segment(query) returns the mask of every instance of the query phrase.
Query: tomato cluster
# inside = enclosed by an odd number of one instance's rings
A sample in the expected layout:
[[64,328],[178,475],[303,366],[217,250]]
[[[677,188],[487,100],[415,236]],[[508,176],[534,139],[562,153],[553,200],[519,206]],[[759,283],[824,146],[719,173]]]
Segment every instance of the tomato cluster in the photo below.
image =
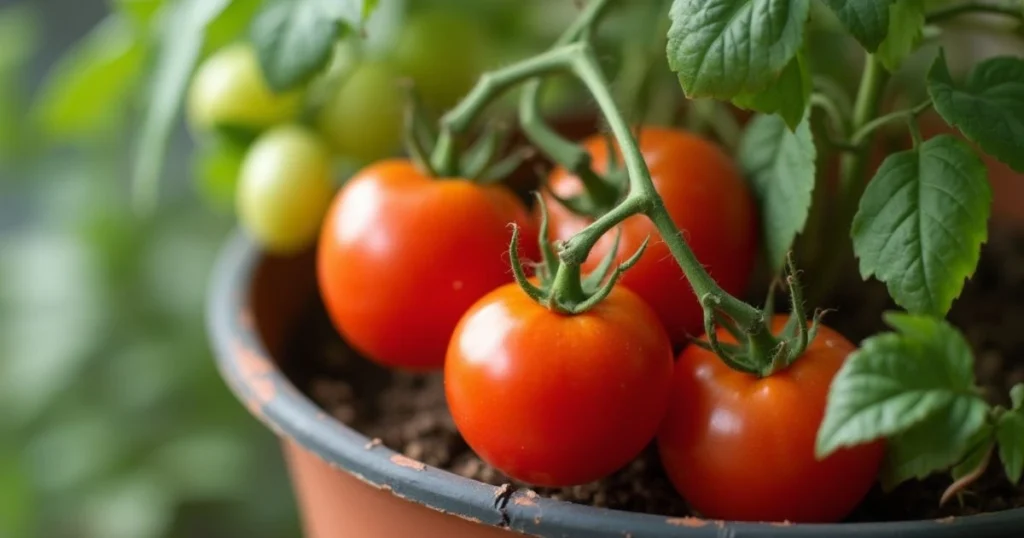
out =
[[288,256],[313,245],[334,189],[335,170],[349,163],[358,166],[399,154],[401,150],[403,114],[406,101],[400,85],[408,78],[426,103],[438,111],[448,107],[467,90],[486,66],[487,36],[476,19],[448,8],[415,9],[396,30],[396,38],[383,47],[371,48],[351,39],[339,44],[326,74],[296,89],[275,92],[267,82],[252,45],[238,41],[213,51],[196,69],[188,94],[188,120],[200,146],[201,164],[197,171],[201,191],[217,206],[233,206],[243,228],[267,251]]

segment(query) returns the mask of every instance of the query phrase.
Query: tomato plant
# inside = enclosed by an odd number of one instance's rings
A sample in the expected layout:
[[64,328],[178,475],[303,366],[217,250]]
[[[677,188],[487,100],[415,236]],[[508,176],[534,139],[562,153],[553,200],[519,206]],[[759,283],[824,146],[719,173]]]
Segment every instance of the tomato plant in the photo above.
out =
[[[738,168],[726,153],[704,138],[679,130],[647,126],[639,133],[638,143],[651,174],[651,179],[675,225],[684,233],[690,247],[718,284],[729,293],[742,293],[748,283],[756,259],[758,244],[757,214],[753,197]],[[688,336],[702,333],[703,310],[678,264],[672,258],[666,243],[655,240],[635,267],[623,276],[622,283],[643,297],[654,309],[675,343],[684,343]],[[554,200],[550,193],[551,240],[567,240],[594,220],[577,214]],[[658,236],[658,230],[650,220],[641,215],[635,215],[622,221],[622,235],[617,256],[621,262],[649,236]],[[554,170],[548,180],[549,192],[562,199],[579,196],[585,189],[579,177],[560,167]],[[604,137],[594,136],[581,143],[594,162],[593,170],[599,174],[607,174],[608,146]],[[597,242],[583,266],[584,270],[592,270],[614,245],[614,237],[610,233]]]
[[[509,222],[532,229],[526,207],[509,189],[499,185],[479,185],[463,179],[432,179],[407,160],[382,160],[360,171],[348,181],[332,202],[319,240],[318,271],[320,288],[330,315],[338,330],[355,348],[373,360],[391,366],[412,369],[436,369],[442,366],[448,341],[461,315],[480,297],[511,280],[504,254],[509,240]],[[523,255],[535,258],[535,247],[525,245]]]
[[[749,521],[829,522],[840,520],[851,512],[875,481],[883,455],[883,443],[875,442],[839,451],[820,461],[815,455],[815,439],[824,414],[827,394],[831,381],[855,346],[830,328],[821,325],[804,354],[789,367],[764,378],[730,368],[711,351],[695,345],[688,346],[678,357],[672,385],[672,401],[657,440],[661,460],[672,482],[692,507],[708,518]],[[721,342],[736,342],[726,330],[718,329]],[[781,332],[787,317],[776,316],[774,330]]]
[[245,229],[270,251],[285,254],[293,253],[314,243],[324,214],[333,192],[329,154],[320,139],[309,130],[298,126],[284,125],[266,132],[250,147],[241,165],[236,198],[238,216]]
[[264,79],[255,54],[251,47],[243,44],[233,44],[217,51],[198,68],[189,90],[189,115],[194,128],[202,130],[221,128],[258,130],[293,119],[298,114],[302,101],[302,94],[294,90],[278,93],[271,90]]

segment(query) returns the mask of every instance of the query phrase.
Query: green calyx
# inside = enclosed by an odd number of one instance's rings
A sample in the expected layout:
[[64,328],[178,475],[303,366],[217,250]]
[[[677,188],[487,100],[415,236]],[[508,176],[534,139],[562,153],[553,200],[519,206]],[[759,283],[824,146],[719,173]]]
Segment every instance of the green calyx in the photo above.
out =
[[[694,340],[694,344],[714,352],[732,368],[761,377],[766,377],[786,369],[801,357],[815,337],[821,324],[821,320],[826,311],[816,311],[808,324],[802,289],[792,255],[787,258],[787,272],[785,279],[791,310],[789,319],[781,332],[777,335],[771,334],[770,328],[774,310],[774,299],[777,283],[772,284],[763,312],[764,318],[756,334],[741,330],[732,319],[720,313],[719,308],[720,300],[714,294],[706,294],[700,299],[704,313],[704,322],[707,341]],[[717,337],[716,326],[724,328],[739,344],[722,343]]]
[[[441,139],[421,100],[410,84],[406,84],[407,100],[404,130],[405,146],[411,158],[418,168],[428,175],[439,178],[455,178],[466,179],[481,184],[491,184],[501,182],[524,162],[533,156],[533,150],[527,147],[509,148],[510,130],[507,124],[497,122],[486,125],[470,146],[461,149],[452,138]],[[443,155],[445,159],[434,159],[431,155]]]
[[547,240],[548,228],[548,216],[544,200],[538,194],[537,198],[542,216],[539,238],[542,261],[534,266],[539,286],[534,284],[527,277],[518,253],[519,239],[519,228],[514,226],[509,254],[515,280],[527,295],[549,309],[567,315],[580,314],[595,306],[609,295],[623,273],[635,264],[641,257],[648,243],[646,239],[630,258],[612,270],[619,244],[621,233],[617,236],[612,248],[593,272],[584,277],[579,265],[562,262],[555,253],[551,242]]

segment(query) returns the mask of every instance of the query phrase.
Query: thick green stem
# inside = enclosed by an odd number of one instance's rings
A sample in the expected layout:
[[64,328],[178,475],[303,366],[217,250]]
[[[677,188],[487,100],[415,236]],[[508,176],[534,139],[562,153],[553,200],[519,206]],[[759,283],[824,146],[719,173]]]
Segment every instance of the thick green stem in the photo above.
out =
[[467,131],[479,113],[495,96],[526,80],[553,72],[564,71],[579,54],[580,45],[567,45],[549,51],[499,70],[485,73],[465,98],[454,108],[442,117],[439,137],[431,157],[432,168],[439,174],[444,175],[451,174],[455,167],[456,137]]
[[549,306],[560,312],[563,305],[569,307],[565,312],[572,312],[575,307],[586,300],[588,296],[582,286],[582,280],[581,269],[579,265],[563,264],[558,267],[551,286]]

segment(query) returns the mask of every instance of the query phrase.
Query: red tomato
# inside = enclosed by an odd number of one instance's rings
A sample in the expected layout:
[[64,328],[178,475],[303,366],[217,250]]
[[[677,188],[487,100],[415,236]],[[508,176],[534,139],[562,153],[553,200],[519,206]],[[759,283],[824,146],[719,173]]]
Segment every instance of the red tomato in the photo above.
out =
[[[419,172],[411,162],[397,159],[381,161],[360,171],[338,192],[328,211],[319,242],[318,275],[320,290],[332,322],[349,344],[370,359],[389,366],[417,370],[441,368],[451,334],[463,313],[479,298],[512,279],[507,252],[511,236],[510,222],[519,223],[525,237],[536,236],[527,207],[509,190],[501,185],[484,186],[460,179],[433,179]],[[536,241],[523,241],[521,253],[525,258],[538,258]]]
[[[642,131],[639,142],[654,183],[677,227],[683,231],[690,247],[722,288],[731,294],[738,294],[744,291],[753,270],[758,246],[756,205],[740,172],[727,155],[715,145],[695,135],[668,129],[649,127]],[[641,260],[622,276],[621,283],[636,292],[652,306],[665,326],[673,342],[682,345],[688,336],[702,334],[702,310],[681,270],[647,217],[638,215],[625,220],[617,260],[621,263],[635,252],[646,237],[651,236],[652,240]],[[566,240],[592,221],[574,214],[549,197],[550,240]],[[568,197],[581,193],[582,185],[579,178],[558,167],[549,178],[550,189],[560,197]],[[592,156],[595,172],[605,173],[607,145],[603,137],[586,139],[584,146]],[[608,233],[598,242],[584,266],[585,272],[593,269],[614,245],[615,233]]]
[[585,313],[563,316],[531,300],[516,284],[508,284],[485,296],[466,313],[454,333],[445,364],[446,397],[455,423],[465,440],[481,458],[515,479],[539,486],[564,486],[585,483],[602,478],[630,462],[653,440],[667,407],[673,364],[671,344],[653,312],[636,294],[617,286],[606,299]]
[[[661,460],[674,486],[692,507],[708,518],[747,521],[836,522],[848,515],[866,494],[875,480],[885,450],[881,441],[841,450],[820,461],[814,456],[815,438],[824,414],[828,389],[835,374],[855,347],[839,334],[823,325],[803,356],[786,369],[763,379],[728,368],[715,354],[692,345],[684,349],[675,366],[672,402],[658,438]],[[784,325],[786,317],[778,315],[773,322],[777,332]],[[723,342],[736,342],[723,330],[718,335]]]

